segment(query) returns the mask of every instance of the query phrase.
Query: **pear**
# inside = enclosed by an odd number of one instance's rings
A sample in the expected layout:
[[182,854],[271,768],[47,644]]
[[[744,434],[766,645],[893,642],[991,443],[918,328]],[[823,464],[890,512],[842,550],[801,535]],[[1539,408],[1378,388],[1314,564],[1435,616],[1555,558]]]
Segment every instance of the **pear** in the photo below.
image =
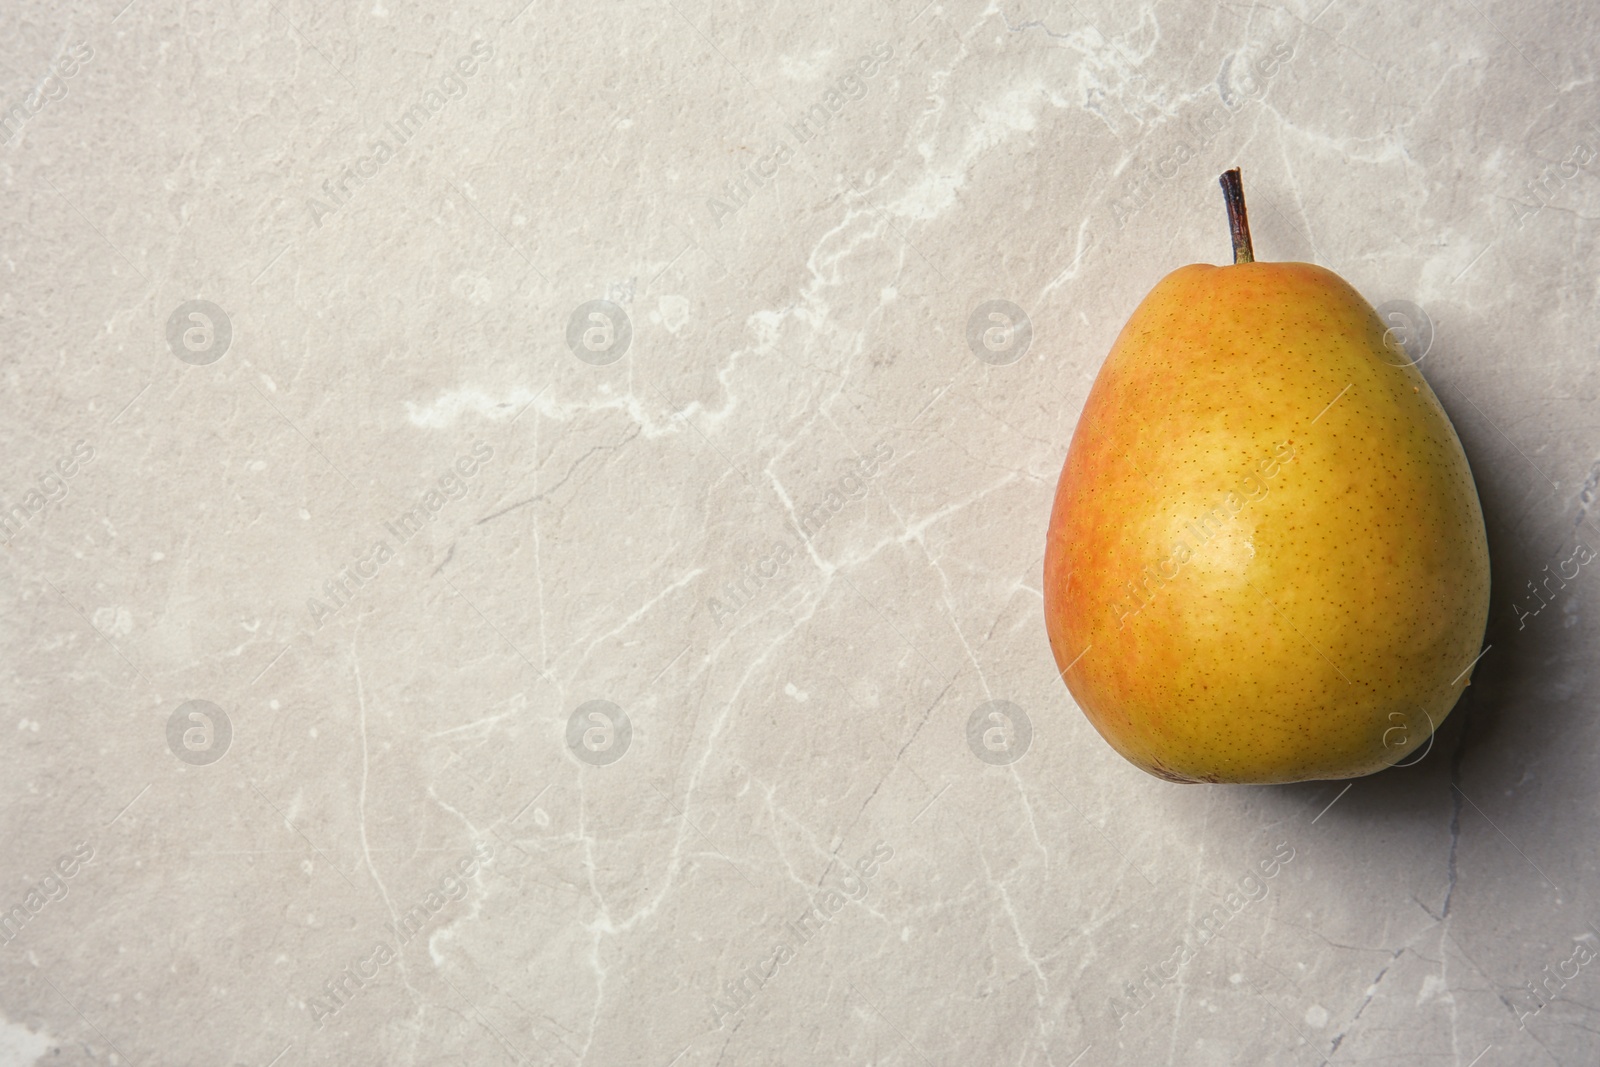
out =
[[1364,776],[1407,759],[1427,742],[1469,683],[1487,622],[1490,576],[1484,521],[1472,475],[1456,433],[1433,391],[1365,300],[1339,276],[1311,263],[1254,261],[1238,169],[1222,176],[1236,255],[1232,266],[1188,265],[1167,274],[1134,310],[1101,368],[1079,418],[1058,484],[1047,540],[1043,589],[1048,636],[1059,670],[1078,705],[1106,742],[1137,767],[1172,782],[1276,783]]

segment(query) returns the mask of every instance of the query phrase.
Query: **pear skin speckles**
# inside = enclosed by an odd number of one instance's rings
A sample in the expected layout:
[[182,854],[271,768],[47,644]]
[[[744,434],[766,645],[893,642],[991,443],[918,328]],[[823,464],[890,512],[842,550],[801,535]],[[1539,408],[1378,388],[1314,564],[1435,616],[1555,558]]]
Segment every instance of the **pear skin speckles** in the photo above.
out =
[[[1401,760],[1427,740],[1421,728],[1395,747],[1392,715],[1442,722],[1464,688],[1457,677],[1479,652],[1488,609],[1489,563],[1482,515],[1472,476],[1454,429],[1418,369],[1385,358],[1383,327],[1369,305],[1336,274],[1310,264],[1254,262],[1223,267],[1188,265],[1166,276],[1134,311],[1108,355],[1082,412],[1059,482],[1047,541],[1044,582],[1047,629],[1063,678],[1090,721],[1118,752],[1153,775],[1175,781],[1277,782],[1362,776]],[[1275,456],[1270,478],[1262,458]]]

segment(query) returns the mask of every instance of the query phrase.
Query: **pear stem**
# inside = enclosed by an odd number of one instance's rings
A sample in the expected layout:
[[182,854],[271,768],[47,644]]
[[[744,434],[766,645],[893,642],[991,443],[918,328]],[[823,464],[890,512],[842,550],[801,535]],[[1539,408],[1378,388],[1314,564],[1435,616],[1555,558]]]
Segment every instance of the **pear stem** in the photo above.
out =
[[1223,190],[1228,216],[1235,264],[1254,262],[1254,258],[1240,169],[1235,167],[1222,174],[1219,180]]

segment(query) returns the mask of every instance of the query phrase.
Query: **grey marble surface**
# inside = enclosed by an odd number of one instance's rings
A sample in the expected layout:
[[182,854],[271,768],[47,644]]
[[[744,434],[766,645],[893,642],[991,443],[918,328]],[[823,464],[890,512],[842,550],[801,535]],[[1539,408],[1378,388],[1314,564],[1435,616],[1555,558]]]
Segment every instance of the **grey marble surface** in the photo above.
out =
[[[1600,538],[1596,315],[1599,16],[1555,2],[1185,4],[896,2],[811,5],[215,2],[20,0],[0,12],[2,501],[0,851],[0,1062],[8,1064],[1056,1064],[1594,1064],[1600,1056],[1597,681],[1600,580],[1587,568],[1535,614],[1528,583]],[[1243,166],[1259,257],[1322,263],[1401,314],[1469,454],[1484,502],[1496,576],[1487,651],[1466,697],[1418,765],[1352,782],[1245,788],[1167,785],[1116,757],[1070,701],[1044,640],[1039,568],[1054,482],[1094,372],[1133,305],[1169,269],[1229,255],[1217,173]],[[997,754],[968,738],[991,700],[1012,706],[1012,748]],[[992,301],[1025,314],[1027,330],[987,332]]]

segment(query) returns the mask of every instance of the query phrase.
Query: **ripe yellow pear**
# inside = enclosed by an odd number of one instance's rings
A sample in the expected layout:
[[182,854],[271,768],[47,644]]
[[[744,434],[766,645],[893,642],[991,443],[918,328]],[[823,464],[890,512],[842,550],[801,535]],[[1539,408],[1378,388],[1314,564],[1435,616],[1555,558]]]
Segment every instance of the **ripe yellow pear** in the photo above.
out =
[[1061,474],[1048,534],[1043,587],[1048,635],[1062,677],[1093,726],[1121,755],[1151,774],[1176,782],[1268,783],[1355,777],[1384,769],[1417,751],[1454,706],[1480,653],[1489,600],[1489,555],[1478,496],[1460,441],[1431,388],[1363,298],[1336,274],[1312,264],[1254,262],[1236,169],[1223,177],[1236,248],[1234,265],[1186,265],[1165,277],[1136,309],[1110,350],[1083,409]]

